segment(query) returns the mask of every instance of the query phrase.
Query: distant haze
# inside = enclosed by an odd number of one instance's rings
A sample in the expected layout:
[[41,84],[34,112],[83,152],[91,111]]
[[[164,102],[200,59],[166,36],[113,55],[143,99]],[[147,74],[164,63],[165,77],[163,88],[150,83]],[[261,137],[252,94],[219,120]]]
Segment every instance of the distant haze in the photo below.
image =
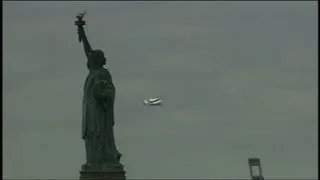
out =
[[[84,144],[81,138],[81,115],[82,89],[87,72],[85,55],[77,36],[74,20],[77,13],[87,9],[86,32],[94,49],[102,49],[107,55],[108,61],[106,66],[111,72],[117,89],[115,109],[115,131],[116,143],[123,155],[122,161],[127,172],[127,179],[140,178],[248,178],[249,172],[247,161],[248,157],[261,157],[265,179],[285,178],[290,179],[316,179],[318,172],[318,73],[318,25],[317,2],[133,2],[16,2],[4,2],[3,37],[3,175],[9,178],[57,178],[61,179],[78,178],[81,165],[86,162]],[[142,100],[154,96],[163,99],[163,107],[148,107],[142,105]]]

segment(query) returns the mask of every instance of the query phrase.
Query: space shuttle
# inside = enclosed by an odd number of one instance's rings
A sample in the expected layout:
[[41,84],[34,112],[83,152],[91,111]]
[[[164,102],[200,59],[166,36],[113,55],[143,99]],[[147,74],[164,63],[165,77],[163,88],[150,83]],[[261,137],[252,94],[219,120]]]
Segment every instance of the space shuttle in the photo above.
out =
[[150,98],[147,100],[143,100],[143,104],[149,106],[161,106],[162,104],[162,100],[159,99],[161,98]]

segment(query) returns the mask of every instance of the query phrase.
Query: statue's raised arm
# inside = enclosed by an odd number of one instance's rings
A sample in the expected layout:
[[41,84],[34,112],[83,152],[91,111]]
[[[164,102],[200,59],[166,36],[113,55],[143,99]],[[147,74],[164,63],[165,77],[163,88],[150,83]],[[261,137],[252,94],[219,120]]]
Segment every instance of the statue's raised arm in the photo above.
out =
[[89,57],[90,52],[91,54],[92,49],[88,40],[85,33],[83,25],[84,26],[86,24],[84,20],[83,22],[83,18],[85,14],[85,12],[81,13],[80,13],[76,16],[77,20],[76,22],[75,20],[75,25],[77,26],[78,30],[78,39],[81,44],[82,41],[84,49],[84,50],[87,57],[88,59]]

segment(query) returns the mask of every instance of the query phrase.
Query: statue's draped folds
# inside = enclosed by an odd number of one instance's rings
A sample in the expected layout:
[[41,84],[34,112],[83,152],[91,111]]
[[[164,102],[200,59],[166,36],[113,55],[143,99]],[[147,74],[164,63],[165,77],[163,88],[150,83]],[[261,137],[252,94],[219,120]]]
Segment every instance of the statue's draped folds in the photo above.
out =
[[113,133],[114,119],[113,107],[115,98],[115,88],[113,84],[111,76],[108,70],[102,68],[95,70],[90,70],[85,82],[84,88],[83,103],[82,128],[82,137],[85,141],[87,161],[87,165],[108,164],[115,164],[119,163],[119,159],[120,155],[118,152],[116,147]]

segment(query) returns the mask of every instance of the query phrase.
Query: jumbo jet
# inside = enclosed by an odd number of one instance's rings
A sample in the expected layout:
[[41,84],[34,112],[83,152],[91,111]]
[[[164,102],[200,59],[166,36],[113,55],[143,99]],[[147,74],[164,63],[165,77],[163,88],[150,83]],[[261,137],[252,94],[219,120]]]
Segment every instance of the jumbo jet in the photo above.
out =
[[158,98],[151,98],[147,100],[144,100],[143,103],[144,105],[153,106],[161,106],[162,104],[162,100],[161,100]]

